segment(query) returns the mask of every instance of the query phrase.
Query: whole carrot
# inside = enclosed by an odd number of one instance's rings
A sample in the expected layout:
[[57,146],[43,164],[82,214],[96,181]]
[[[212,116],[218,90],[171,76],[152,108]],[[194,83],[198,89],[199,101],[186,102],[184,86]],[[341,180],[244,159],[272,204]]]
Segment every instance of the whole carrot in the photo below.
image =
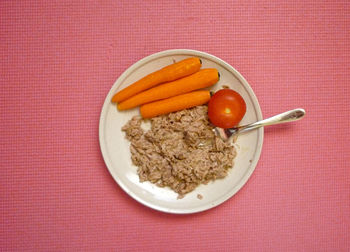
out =
[[117,105],[118,110],[124,110],[133,108],[143,104],[148,103],[155,101],[164,99],[196,90],[208,87],[215,84],[219,79],[219,74],[217,70],[212,68],[203,69],[191,75],[172,82],[168,82],[140,93],[122,102]]
[[135,82],[129,86],[118,92],[112,97],[112,102],[121,102],[134,95],[150,88],[165,82],[173,81],[192,74],[196,72],[200,69],[201,65],[201,60],[196,57],[191,57],[178,62],[167,66],[159,70],[149,74],[146,76]]
[[156,116],[165,114],[177,111],[184,109],[193,107],[205,104],[210,100],[210,92],[206,90],[200,90],[180,95],[165,99],[142,105],[140,108],[140,112],[143,118],[151,118]]

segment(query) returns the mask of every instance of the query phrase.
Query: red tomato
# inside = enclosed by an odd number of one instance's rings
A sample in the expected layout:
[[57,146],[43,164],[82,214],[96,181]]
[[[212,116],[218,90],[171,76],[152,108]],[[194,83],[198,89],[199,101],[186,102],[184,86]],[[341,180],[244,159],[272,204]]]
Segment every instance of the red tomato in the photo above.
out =
[[246,112],[246,104],[244,100],[241,95],[234,91],[230,89],[223,89],[218,91],[213,95],[209,101],[208,108],[208,116],[211,123],[218,127],[223,128],[230,128],[236,126],[242,119]]

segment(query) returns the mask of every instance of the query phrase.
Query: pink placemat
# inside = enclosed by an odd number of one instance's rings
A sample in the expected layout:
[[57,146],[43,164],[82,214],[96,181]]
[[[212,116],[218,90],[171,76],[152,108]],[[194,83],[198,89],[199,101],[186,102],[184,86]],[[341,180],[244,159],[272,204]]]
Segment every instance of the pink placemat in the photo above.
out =
[[[0,1],[0,107],[1,111],[0,178],[0,250],[7,251],[268,251],[350,251],[350,168],[348,162],[350,154],[349,120],[350,96],[349,80],[350,58],[350,1],[190,1],[183,1],[56,1]],[[258,166],[247,184],[232,198],[220,206],[208,211],[192,215],[170,215],[149,209],[130,198],[112,179],[102,159],[98,139],[98,125],[101,108],[106,95],[118,76],[134,62],[152,53],[175,48],[194,49],[214,54],[232,65],[247,79],[259,99],[264,117],[298,107],[304,107],[308,115],[299,122],[265,129],[264,146]]]

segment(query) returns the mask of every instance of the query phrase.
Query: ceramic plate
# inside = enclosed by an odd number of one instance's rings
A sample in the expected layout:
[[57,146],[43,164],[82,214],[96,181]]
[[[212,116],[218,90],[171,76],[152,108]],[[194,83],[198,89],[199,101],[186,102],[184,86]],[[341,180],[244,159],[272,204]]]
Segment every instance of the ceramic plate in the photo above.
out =
[[[235,163],[228,176],[223,179],[214,181],[206,185],[201,185],[182,199],[178,199],[178,195],[168,188],[160,188],[149,182],[140,183],[137,173],[137,167],[132,164],[129,143],[125,138],[121,129],[132,116],[139,114],[138,108],[128,111],[119,112],[114,104],[110,102],[113,95],[118,91],[144,76],[167,65],[192,56],[198,56],[202,61],[202,68],[216,68],[220,73],[220,81],[209,89],[214,91],[220,89],[225,85],[240,93],[247,104],[247,111],[241,122],[242,125],[262,119],[262,113],[257,99],[251,87],[238,71],[222,60],[210,54],[192,50],[167,50],[146,57],[134,64],[123,73],[113,85],[106,98],[101,112],[99,128],[99,138],[102,154],[107,167],[114,179],[124,191],[137,201],[149,207],[163,212],[183,214],[199,212],[210,209],[226,201],[239,191],[248,180],[255,168],[259,159],[263,142],[263,128],[239,136],[236,143],[237,149],[237,155],[234,161]],[[197,198],[198,194],[202,195],[202,199]]]

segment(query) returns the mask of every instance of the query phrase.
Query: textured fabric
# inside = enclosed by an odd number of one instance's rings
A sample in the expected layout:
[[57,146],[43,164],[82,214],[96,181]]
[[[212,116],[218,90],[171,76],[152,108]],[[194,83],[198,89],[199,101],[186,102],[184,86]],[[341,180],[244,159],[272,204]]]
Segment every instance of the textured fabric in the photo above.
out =
[[[1,126],[0,161],[0,250],[9,251],[245,251],[350,251],[350,168],[348,162],[350,155],[349,137],[350,1],[340,1],[117,1],[6,1],[0,1],[0,92]],[[107,93],[118,76],[134,62],[152,53],[173,48],[195,49],[213,54],[225,60],[241,72],[255,91],[265,117],[298,107],[306,108],[307,116],[299,122],[266,128],[261,158],[251,178],[239,193],[223,204],[209,211],[187,216],[164,214],[147,208],[130,198],[114,181],[103,162],[98,143],[98,125],[101,108]]]

